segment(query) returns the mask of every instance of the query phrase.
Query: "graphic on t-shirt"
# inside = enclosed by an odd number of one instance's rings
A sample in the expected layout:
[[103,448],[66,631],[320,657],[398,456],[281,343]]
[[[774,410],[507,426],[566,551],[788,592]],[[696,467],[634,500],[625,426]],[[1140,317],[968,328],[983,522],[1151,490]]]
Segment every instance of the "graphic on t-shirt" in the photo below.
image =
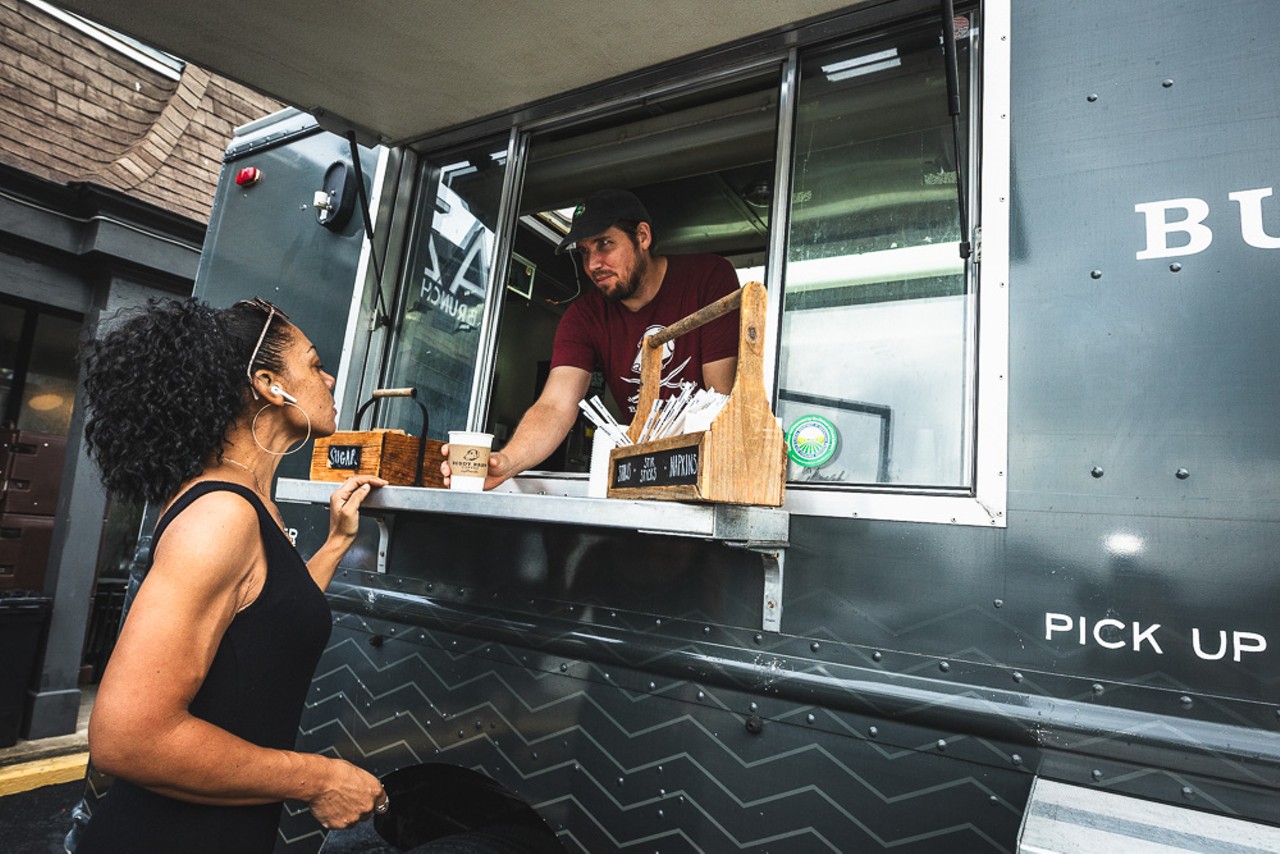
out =
[[[628,409],[634,416],[639,397],[639,388],[641,381],[641,349],[645,338],[663,331],[666,327],[662,325],[650,325],[641,335],[637,343],[636,354],[632,367],[632,376],[621,377],[622,381],[637,386],[636,393],[628,396],[626,403]],[[674,341],[667,341],[663,346],[659,397],[661,388],[679,389],[680,385],[679,376],[690,361],[690,357],[686,357],[681,363],[670,371],[665,371],[674,354]]]

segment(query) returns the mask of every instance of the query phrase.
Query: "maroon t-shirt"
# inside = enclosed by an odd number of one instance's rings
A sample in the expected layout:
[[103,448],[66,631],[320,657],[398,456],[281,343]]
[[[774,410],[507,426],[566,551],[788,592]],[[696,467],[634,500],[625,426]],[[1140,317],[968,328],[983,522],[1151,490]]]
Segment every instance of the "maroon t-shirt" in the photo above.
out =
[[[567,365],[590,371],[601,369],[613,395],[628,416],[634,416],[639,393],[640,377],[639,348],[645,336],[656,332],[739,288],[735,268],[725,259],[715,254],[667,256],[667,269],[657,297],[634,313],[621,304],[607,300],[593,287],[574,301],[561,319],[555,335],[551,367]],[[738,311],[733,311],[664,345],[659,397],[667,397],[679,390],[680,381],[691,381],[702,387],[702,365],[738,355]]]

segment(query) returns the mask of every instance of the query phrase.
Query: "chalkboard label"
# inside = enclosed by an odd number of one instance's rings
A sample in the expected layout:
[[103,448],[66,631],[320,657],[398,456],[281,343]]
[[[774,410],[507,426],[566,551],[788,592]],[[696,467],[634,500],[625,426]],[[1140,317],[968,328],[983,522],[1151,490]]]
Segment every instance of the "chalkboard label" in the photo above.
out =
[[690,446],[646,453],[614,461],[613,488],[638,488],[697,484],[699,460],[699,446]]
[[329,445],[327,455],[328,467],[334,469],[343,469],[358,470],[361,463],[362,447],[357,445]]

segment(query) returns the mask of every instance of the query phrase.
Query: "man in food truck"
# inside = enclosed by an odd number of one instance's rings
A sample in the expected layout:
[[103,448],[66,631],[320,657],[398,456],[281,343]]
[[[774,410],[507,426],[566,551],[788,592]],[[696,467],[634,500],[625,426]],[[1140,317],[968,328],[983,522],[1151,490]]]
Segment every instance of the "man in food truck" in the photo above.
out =
[[[556,248],[557,255],[570,248],[579,254],[583,270],[594,285],[574,301],[559,322],[554,340],[550,372],[541,395],[522,417],[511,439],[500,452],[491,454],[486,490],[544,461],[564,439],[578,417],[578,404],[587,393],[593,370],[602,370],[609,389],[627,419],[634,417],[640,382],[640,347],[644,339],[740,287],[733,266],[721,256],[710,254],[657,256],[652,221],[645,207],[633,193],[617,189],[602,189],[588,196],[574,211],[570,229]],[[683,381],[728,394],[737,364],[738,314],[735,310],[664,345],[659,397],[678,392]],[[447,480],[451,473],[447,459],[440,467]]]

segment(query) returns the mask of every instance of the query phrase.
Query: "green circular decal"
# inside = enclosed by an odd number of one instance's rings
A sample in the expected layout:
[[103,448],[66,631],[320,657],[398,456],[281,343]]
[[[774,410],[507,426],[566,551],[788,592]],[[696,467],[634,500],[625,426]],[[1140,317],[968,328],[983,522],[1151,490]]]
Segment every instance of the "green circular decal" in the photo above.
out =
[[829,461],[836,452],[838,444],[838,433],[834,424],[826,418],[818,415],[805,415],[793,422],[786,435],[788,455],[793,462],[804,467],[818,467]]

